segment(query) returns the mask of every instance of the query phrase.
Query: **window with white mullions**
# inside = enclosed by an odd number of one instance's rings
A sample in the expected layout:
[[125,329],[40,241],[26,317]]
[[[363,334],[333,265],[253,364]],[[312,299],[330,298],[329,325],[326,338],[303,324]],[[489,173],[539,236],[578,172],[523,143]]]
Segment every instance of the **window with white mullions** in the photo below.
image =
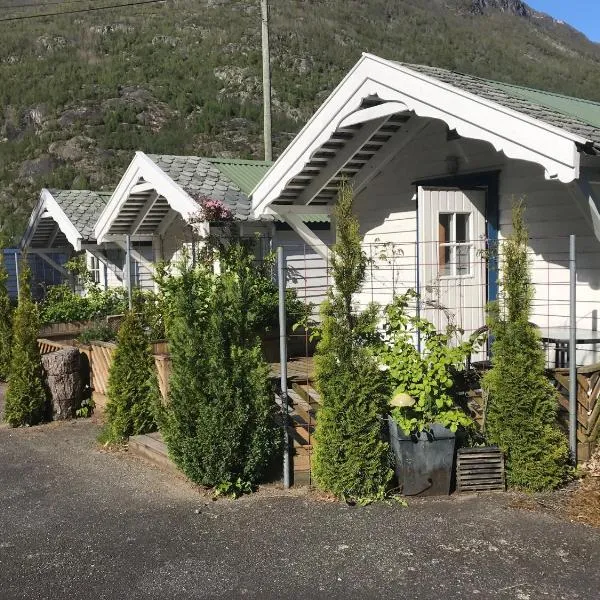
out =
[[93,255],[89,255],[89,272],[92,283],[99,284],[101,281],[101,271],[102,265],[100,261],[97,257]]
[[471,275],[471,262],[472,246],[470,232],[470,213],[448,212],[439,214],[439,227],[438,231],[439,253],[439,277],[458,277]]

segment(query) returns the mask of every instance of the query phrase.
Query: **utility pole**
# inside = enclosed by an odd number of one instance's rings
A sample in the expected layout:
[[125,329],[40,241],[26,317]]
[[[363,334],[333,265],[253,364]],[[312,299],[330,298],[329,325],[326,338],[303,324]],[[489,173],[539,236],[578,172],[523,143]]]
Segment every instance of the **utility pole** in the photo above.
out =
[[263,71],[263,79],[264,137],[265,161],[272,161],[272,141],[271,118],[271,70],[270,59],[269,36],[269,9],[268,0],[261,0],[262,28],[262,49]]

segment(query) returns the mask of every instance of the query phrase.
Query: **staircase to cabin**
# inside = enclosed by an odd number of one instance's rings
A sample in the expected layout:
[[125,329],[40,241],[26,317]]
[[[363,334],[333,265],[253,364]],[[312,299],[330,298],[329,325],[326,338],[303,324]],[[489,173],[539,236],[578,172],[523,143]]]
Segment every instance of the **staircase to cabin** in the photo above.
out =
[[[289,406],[288,419],[288,430],[290,442],[292,481],[293,485],[311,485],[311,456],[313,448],[313,439],[318,411],[320,407],[320,396],[314,388],[310,379],[300,382],[291,380],[289,384],[288,393]],[[277,402],[281,407],[281,401],[278,396]]]

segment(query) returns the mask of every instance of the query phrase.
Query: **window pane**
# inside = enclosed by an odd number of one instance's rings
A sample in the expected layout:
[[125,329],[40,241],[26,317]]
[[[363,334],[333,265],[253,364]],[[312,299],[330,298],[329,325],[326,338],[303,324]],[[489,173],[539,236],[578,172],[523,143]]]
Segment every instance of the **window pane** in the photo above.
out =
[[447,243],[451,241],[450,237],[451,233],[451,214],[447,213],[439,213],[439,243]]
[[440,245],[439,250],[439,276],[448,276],[452,275],[452,247],[448,246],[444,246]]
[[461,246],[457,246],[457,264],[456,275],[470,275],[470,254],[471,246],[467,245],[463,245]]
[[455,215],[456,223],[456,243],[463,243],[469,241],[468,236],[468,228],[469,214],[462,213],[458,213]]

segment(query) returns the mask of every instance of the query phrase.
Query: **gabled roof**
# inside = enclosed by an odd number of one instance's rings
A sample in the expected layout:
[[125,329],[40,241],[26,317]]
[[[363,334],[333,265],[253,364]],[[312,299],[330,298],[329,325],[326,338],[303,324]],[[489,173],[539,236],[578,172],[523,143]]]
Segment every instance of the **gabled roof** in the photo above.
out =
[[94,234],[94,228],[99,216],[106,205],[111,195],[111,192],[99,192],[87,190],[59,190],[51,189],[49,191],[66,216],[81,235],[82,240],[91,241],[95,239]]
[[396,63],[402,66],[429,76],[453,86],[480,96],[498,104],[588,139],[593,142],[594,147],[600,151],[600,103],[592,101],[526,87],[485,79],[462,73],[435,67],[400,63]]
[[94,227],[99,217],[109,200],[111,193],[99,192],[87,190],[70,190],[42,189],[39,200],[31,216],[30,221],[21,242],[21,247],[44,248],[63,248],[69,245],[77,250],[81,250],[81,243],[95,243]]
[[340,179],[351,180],[356,189],[362,189],[386,164],[386,160],[403,150],[433,120],[441,121],[462,137],[484,141],[510,158],[532,162],[543,167],[547,178],[569,183],[580,177],[581,152],[600,153],[600,104],[496,82],[433,67],[403,64],[365,53],[291,143],[252,192],[253,215],[259,217],[278,204],[306,205],[312,203],[328,203],[334,198]]
[[267,171],[271,164],[262,162],[207,158],[194,156],[147,155],[156,165],[193,198],[202,196],[208,198],[221,201],[231,209],[236,219],[241,220],[246,220],[250,213],[250,201],[248,195],[251,190]]
[[251,207],[249,192],[269,169],[271,163],[244,160],[209,158],[194,156],[154,155],[137,152],[96,224],[95,233],[100,241],[106,240],[112,235],[121,237],[127,233],[140,236],[162,235],[176,217],[187,220],[198,212],[200,207],[198,201],[203,198],[222,201],[233,213],[235,220],[244,221],[250,219]]

